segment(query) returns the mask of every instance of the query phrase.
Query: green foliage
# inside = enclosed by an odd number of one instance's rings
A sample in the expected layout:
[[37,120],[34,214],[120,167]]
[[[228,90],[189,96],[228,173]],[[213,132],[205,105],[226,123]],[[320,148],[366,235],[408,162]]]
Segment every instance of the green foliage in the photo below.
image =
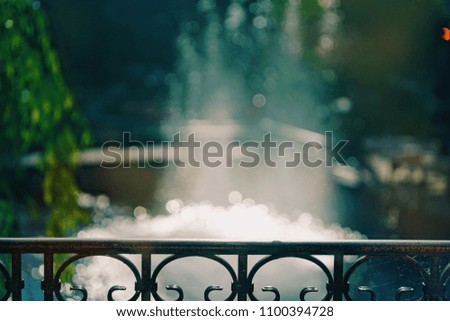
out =
[[[0,171],[8,172],[21,170],[18,163],[21,156],[32,151],[42,151],[42,158],[37,166],[44,176],[43,191],[44,203],[52,208],[47,231],[49,236],[61,236],[73,231],[77,224],[86,220],[86,214],[82,213],[77,205],[77,197],[78,189],[74,177],[76,166],[76,158],[80,147],[86,146],[91,138],[86,129],[86,125],[74,107],[73,98],[64,81],[56,52],[52,48],[47,29],[46,18],[37,1],[17,0],[0,0],[0,80],[0,110],[2,117],[0,121]],[[0,222],[5,221],[8,225],[1,224],[0,233],[4,234],[11,227],[12,201],[7,186],[17,177],[17,173],[8,183],[3,182],[0,192]]]
[[15,230],[14,229],[14,219],[12,215],[8,215],[8,213],[12,213],[13,211],[13,204],[10,200],[0,199],[0,235],[5,236],[11,236],[11,231]]

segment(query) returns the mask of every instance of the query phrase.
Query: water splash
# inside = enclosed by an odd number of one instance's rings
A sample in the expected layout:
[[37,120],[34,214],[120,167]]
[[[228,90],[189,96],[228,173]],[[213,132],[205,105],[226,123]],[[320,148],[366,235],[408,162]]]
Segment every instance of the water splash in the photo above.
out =
[[[253,199],[245,198],[239,191],[232,191],[228,196],[230,203],[227,207],[216,206],[207,201],[199,203],[185,202],[179,199],[170,200],[166,204],[167,213],[163,215],[153,216],[148,209],[140,206],[135,208],[132,215],[111,218],[110,214],[115,205],[109,204],[105,206],[105,196],[100,196],[100,202],[90,201],[93,213],[98,218],[98,223],[78,233],[78,237],[89,238],[132,238],[155,239],[209,239],[267,241],[301,241],[355,239],[363,238],[361,234],[336,225],[327,226],[309,213],[300,213],[296,218],[276,211],[263,204],[258,204]],[[221,284],[226,290],[230,281],[226,271],[213,263],[203,259],[188,258],[167,267],[161,275],[158,283],[167,285],[175,282],[184,288],[186,300],[201,300],[205,288],[212,284]],[[74,283],[85,286],[88,290],[90,299],[104,300],[108,289],[115,284],[123,285],[132,290],[134,277],[128,268],[112,259],[101,257],[95,257],[77,265],[75,269]],[[285,259],[279,264],[272,263],[260,272],[254,283],[262,286],[270,284],[279,286],[285,299],[297,299],[300,285],[323,284],[323,275],[311,264],[292,259]],[[133,291],[128,290],[115,294],[116,299],[126,299],[132,296]],[[128,257],[136,266],[140,267],[140,256],[129,255]],[[257,291],[259,296],[268,300],[271,296]],[[164,256],[155,256],[154,263],[160,262]],[[66,295],[71,293],[68,285],[64,287]],[[173,299],[169,293],[164,293],[164,298]],[[219,295],[216,299],[223,299],[227,294]],[[257,258],[251,258],[250,265],[254,264]],[[323,294],[323,288],[316,298],[317,300]],[[202,273],[198,273],[199,263],[202,267]],[[86,195],[81,195],[83,200],[90,199]],[[324,258],[324,262],[331,264],[331,261]],[[293,286],[292,281],[295,276],[296,282]],[[237,263],[226,258],[232,264]],[[286,270],[292,271],[287,276]],[[126,208],[121,209],[126,212]]]
[[285,16],[282,35],[281,40],[281,44],[284,50],[289,54],[295,57],[299,57],[302,51],[301,44],[301,39],[300,30],[301,20],[299,14],[299,0],[288,0],[285,11]]
[[[321,112],[315,96],[319,86],[314,81],[314,76],[307,71],[302,60],[302,26],[299,0],[287,0],[284,10],[284,17],[280,23],[274,16],[274,4],[269,0],[258,0],[249,4],[239,0],[233,0],[228,7],[223,18],[219,14],[213,0],[199,2],[199,21],[184,23],[177,42],[179,54],[175,80],[170,83],[170,98],[167,106],[172,113],[171,120],[205,119],[218,122],[229,119],[252,121],[261,116],[277,117],[285,120],[296,121],[296,125],[313,130],[320,130]],[[333,31],[329,23],[325,29],[327,35]]]
[[[360,234],[341,227],[337,225],[326,226],[323,222],[307,212],[299,213],[296,218],[286,214],[280,213],[264,204],[259,204],[250,198],[245,198],[237,191],[232,191],[229,195],[230,205],[226,207],[216,206],[208,201],[199,203],[189,202],[185,203],[179,199],[171,199],[166,203],[167,215],[151,216],[148,210],[140,206],[134,209],[134,217],[128,216],[122,216],[104,221],[78,233],[78,237],[115,238],[161,238],[166,239],[170,238],[193,239],[226,239],[264,241],[290,241],[352,239],[361,238]],[[105,208],[104,213],[109,212],[109,208]],[[97,211],[95,215],[102,215]],[[103,215],[108,218],[108,214]]]

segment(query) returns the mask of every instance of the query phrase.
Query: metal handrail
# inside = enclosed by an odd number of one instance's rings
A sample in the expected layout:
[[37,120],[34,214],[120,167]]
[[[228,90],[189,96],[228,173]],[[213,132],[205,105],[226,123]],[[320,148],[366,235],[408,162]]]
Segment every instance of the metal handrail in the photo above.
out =
[[[131,299],[152,300],[163,300],[159,292],[157,279],[160,271],[170,262],[189,257],[200,257],[212,260],[226,268],[232,280],[228,300],[257,300],[253,278],[264,265],[281,258],[294,258],[308,261],[318,267],[326,278],[326,292],[322,299],[329,300],[355,299],[354,290],[368,293],[367,298],[375,299],[377,296],[374,289],[364,284],[353,284],[352,278],[361,267],[382,258],[403,264],[415,271],[421,276],[422,289],[415,289],[407,284],[400,284],[394,298],[400,300],[416,290],[421,293],[420,300],[447,300],[446,293],[450,284],[450,241],[388,240],[353,240],[298,242],[260,242],[217,240],[185,240],[105,239],[53,238],[0,238],[0,254],[10,255],[9,265],[0,261],[0,278],[3,274],[5,286],[4,292],[0,288],[0,299],[21,300],[24,286],[22,266],[23,254],[44,254],[44,273],[42,284],[44,300],[63,299],[60,277],[66,268],[77,260],[92,256],[107,256],[122,262],[131,270],[136,279],[135,293]],[[300,290],[300,299],[305,301],[305,296],[311,292],[318,292],[317,287],[309,286]],[[186,296],[180,286],[170,284],[165,289],[178,292],[178,299],[182,299]],[[167,258],[152,268],[152,255],[167,254]],[[223,290],[220,286],[209,286],[204,293],[204,298],[209,301],[211,292]],[[80,285],[73,285],[72,289],[82,294],[82,299],[88,299],[88,291]],[[140,255],[141,260],[139,268],[125,256],[129,254]],[[280,293],[275,287],[265,286],[262,290],[266,292],[273,292],[276,299],[280,299]],[[63,262],[55,263],[55,254],[73,254]],[[108,290],[108,299],[113,300],[113,292],[125,289],[120,286],[114,286]],[[223,256],[237,256],[237,264],[230,264]],[[325,264],[319,256],[332,257],[332,264]],[[258,261],[252,265],[248,260],[257,255]]]

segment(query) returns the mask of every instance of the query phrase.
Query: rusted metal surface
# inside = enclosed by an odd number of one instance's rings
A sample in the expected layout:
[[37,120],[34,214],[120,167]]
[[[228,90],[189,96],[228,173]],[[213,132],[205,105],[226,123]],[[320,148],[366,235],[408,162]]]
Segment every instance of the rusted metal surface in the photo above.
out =
[[[61,292],[61,274],[78,260],[94,256],[105,256],[122,262],[133,274],[135,281],[134,293],[129,300],[164,300],[159,291],[164,288],[174,293],[176,299],[181,300],[186,297],[184,290],[177,284],[158,285],[158,275],[170,262],[191,257],[199,257],[216,262],[226,270],[232,281],[229,289],[216,285],[210,285],[204,291],[204,300],[210,300],[211,292],[218,291],[229,292],[225,300],[258,300],[254,279],[259,270],[271,262],[287,258],[308,262],[316,267],[324,277],[323,291],[318,294],[324,300],[341,300],[368,299],[373,300],[379,297],[372,285],[355,284],[364,280],[361,267],[383,260],[389,260],[401,266],[400,270],[403,275],[408,268],[416,274],[415,284],[421,285],[413,287],[409,284],[400,284],[391,295],[393,299],[447,300],[450,283],[450,241],[398,241],[376,240],[309,242],[266,242],[163,240],[126,239],[121,240],[62,238],[0,238],[0,253],[11,257],[10,264],[0,261],[0,276],[4,281],[4,289],[0,288],[0,299],[21,300],[24,286],[22,265],[23,255],[28,253],[43,254],[44,275],[41,285],[44,300],[65,300]],[[310,285],[299,288],[297,298],[307,300],[313,296],[309,293],[320,292],[317,286]],[[272,292],[274,301],[283,299],[282,291],[268,284],[260,288],[264,292]],[[71,289],[81,295],[81,300],[89,300],[89,291],[79,284],[71,284]],[[107,292],[107,300],[114,300],[114,292],[126,290],[124,286],[114,285]],[[61,263],[55,264],[55,254],[71,254],[70,258]],[[167,255],[166,259],[152,267],[152,256],[161,254]],[[125,256],[131,254],[140,255],[140,263],[139,268]],[[235,257],[236,264],[231,264],[222,256]],[[320,255],[331,257],[330,263],[324,263]],[[256,263],[249,263],[256,255],[257,259]]]
[[355,241],[351,240],[315,242],[283,242],[279,241],[267,242],[249,242],[213,240],[200,241],[184,240],[159,240],[125,239],[120,240],[102,239],[58,238],[0,238],[0,253],[42,253],[46,252],[63,253],[87,253],[91,252],[102,253],[133,253],[150,252],[156,254],[164,254],[168,253],[179,254],[184,254],[188,251],[204,253],[213,251],[217,254],[267,254],[267,250],[272,253],[301,252],[319,254],[332,254],[340,252],[346,255],[389,253],[395,254],[406,253],[413,254],[436,253],[448,254],[450,249],[450,241],[429,241],[407,240],[403,241],[389,240],[365,240]]

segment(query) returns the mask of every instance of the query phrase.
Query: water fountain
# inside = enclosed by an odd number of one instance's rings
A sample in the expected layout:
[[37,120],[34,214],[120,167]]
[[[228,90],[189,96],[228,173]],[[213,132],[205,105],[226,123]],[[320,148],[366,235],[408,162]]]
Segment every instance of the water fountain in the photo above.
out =
[[[318,133],[321,129],[321,110],[316,96],[318,89],[314,84],[314,74],[308,72],[302,61],[302,43],[300,39],[301,20],[299,14],[300,1],[290,0],[285,3],[283,24],[277,25],[271,12],[274,7],[270,0],[258,0],[250,4],[240,0],[231,1],[223,19],[219,14],[213,0],[199,0],[200,21],[184,23],[177,41],[179,59],[176,72],[166,77],[171,87],[168,101],[169,119],[163,126],[163,134],[169,139],[178,133],[184,141],[192,133],[201,145],[213,141],[225,146],[231,142],[261,141],[269,131],[277,144],[290,140],[299,151],[306,142],[324,143],[324,136]],[[134,218],[107,214],[115,211],[104,197],[94,199],[88,195],[82,195],[79,204],[93,208],[95,225],[78,233],[80,237],[114,237],[267,240],[276,241],[324,240],[362,237],[336,225],[338,217],[330,169],[323,166],[309,168],[303,164],[290,168],[282,165],[293,157],[292,150],[283,155],[272,155],[277,166],[262,164],[248,169],[238,165],[246,156],[239,153],[233,154],[231,166],[208,167],[203,165],[182,167],[171,165],[163,169],[152,169],[163,171],[162,178],[156,185],[151,211],[142,204],[134,209]],[[84,284],[89,289],[90,297],[96,299],[104,298],[104,285],[113,281],[133,289],[124,267],[111,268],[108,259],[97,258],[76,266],[75,283]],[[200,299],[194,290],[202,285],[201,276],[196,273],[195,262],[182,262],[182,268],[189,276],[185,288],[190,289],[187,299]],[[211,268],[210,272],[218,282],[227,282]],[[313,273],[302,282],[318,281],[318,276]],[[266,272],[273,277],[280,271],[274,266]],[[171,281],[177,274],[169,271],[163,277]],[[168,214],[159,216],[152,215],[166,208]],[[299,262],[287,262],[293,269],[298,267]],[[123,291],[117,298],[130,296],[128,291]],[[290,126],[274,119],[291,122]],[[317,153],[309,157],[314,158],[324,155]],[[290,280],[282,281],[287,287]]]
[[[225,146],[232,141],[262,141],[264,135],[270,132],[278,144],[286,140],[293,141],[297,150],[301,150],[302,145],[310,140],[323,143],[323,136],[314,132],[321,130],[321,108],[315,96],[317,89],[314,84],[315,76],[307,71],[301,58],[299,1],[287,1],[282,26],[277,26],[272,14],[273,4],[269,1],[256,1],[247,8],[242,1],[233,1],[227,9],[222,24],[213,1],[199,1],[199,8],[203,23],[193,22],[185,24],[177,42],[179,50],[178,72],[171,77],[171,93],[168,105],[173,117],[163,126],[164,136],[169,138],[179,132],[185,137],[193,132],[201,142],[215,140]],[[181,168],[172,167],[167,170],[157,191],[155,200],[168,200],[177,198],[198,202],[206,200],[218,205],[227,205],[227,194],[235,190],[258,202],[275,205],[278,210],[290,212],[294,211],[309,212],[330,223],[338,219],[333,198],[335,194],[326,168],[307,168],[301,165],[294,168],[283,167],[286,156],[276,168],[265,166],[242,168],[236,165],[232,169],[221,166],[217,168]],[[273,119],[294,121],[295,128]]]

